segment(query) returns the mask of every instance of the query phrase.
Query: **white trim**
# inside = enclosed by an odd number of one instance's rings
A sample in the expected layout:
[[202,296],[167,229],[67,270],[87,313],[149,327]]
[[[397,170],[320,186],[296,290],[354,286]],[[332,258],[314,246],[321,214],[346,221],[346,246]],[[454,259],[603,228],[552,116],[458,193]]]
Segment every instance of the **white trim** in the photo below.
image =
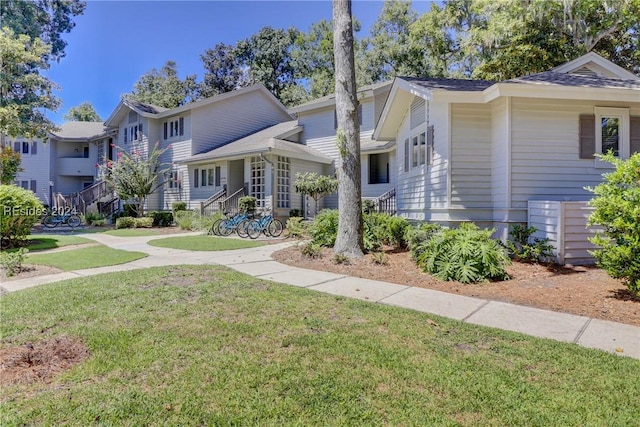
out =
[[506,198],[506,209],[512,209],[512,181],[513,177],[512,164],[512,141],[513,137],[512,132],[512,122],[513,118],[512,111],[512,98],[507,96],[506,101],[506,112],[507,116],[506,120],[507,124],[507,133],[508,137],[507,146],[507,164],[506,166],[508,175],[506,191],[507,191]]
[[552,69],[552,71],[569,74],[574,71],[583,67],[587,66],[591,63],[595,65],[600,69],[601,68],[620,79],[639,80],[639,78],[632,73],[604,58],[594,52],[590,52],[582,56]]
[[444,167],[446,168],[447,187],[446,194],[446,209],[450,209],[452,205],[451,206],[452,192],[452,126],[452,104],[448,102],[447,107],[446,127],[448,135],[447,136],[447,152],[446,163]]
[[[594,107],[595,119],[595,149],[597,154],[602,152],[602,131],[601,126],[603,117],[611,117],[620,119],[620,125],[618,137],[619,158],[626,159],[630,156],[630,117],[628,108],[600,107]],[[597,158],[595,162],[600,162]]]

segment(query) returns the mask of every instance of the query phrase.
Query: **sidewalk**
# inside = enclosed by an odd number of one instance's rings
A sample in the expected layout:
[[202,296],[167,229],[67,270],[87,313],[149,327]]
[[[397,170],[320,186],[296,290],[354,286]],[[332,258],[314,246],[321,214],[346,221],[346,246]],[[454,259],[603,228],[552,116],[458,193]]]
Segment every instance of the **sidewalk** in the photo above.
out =
[[[469,323],[518,332],[533,336],[574,343],[583,346],[640,359],[640,327],[535,308],[451,294],[438,291],[352,277],[326,272],[302,269],[278,263],[271,258],[272,253],[291,244],[287,242],[255,248],[215,252],[201,252],[154,247],[147,244],[150,240],[172,236],[119,237],[101,234],[80,235],[116,249],[145,252],[150,256],[126,264],[68,272],[7,282],[2,284],[2,292],[12,292],[31,287],[73,278],[112,272],[159,266],[186,264],[199,265],[204,264],[223,265],[254,277],[310,289],[326,293],[406,308],[450,318]],[[201,233],[183,233],[178,236],[197,235]]]

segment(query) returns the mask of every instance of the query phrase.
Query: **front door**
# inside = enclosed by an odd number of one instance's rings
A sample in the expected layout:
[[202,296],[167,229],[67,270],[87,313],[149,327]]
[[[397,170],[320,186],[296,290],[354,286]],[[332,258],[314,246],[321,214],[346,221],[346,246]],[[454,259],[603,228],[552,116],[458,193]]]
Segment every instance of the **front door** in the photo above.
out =
[[228,165],[227,178],[227,194],[229,195],[234,193],[241,188],[243,188],[245,183],[244,176],[244,159],[236,160],[229,161]]

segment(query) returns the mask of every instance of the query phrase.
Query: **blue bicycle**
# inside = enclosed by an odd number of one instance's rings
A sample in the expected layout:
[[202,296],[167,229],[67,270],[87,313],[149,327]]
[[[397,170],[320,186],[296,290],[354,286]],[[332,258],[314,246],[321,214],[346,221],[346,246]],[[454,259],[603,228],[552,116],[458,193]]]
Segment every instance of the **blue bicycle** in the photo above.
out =
[[81,225],[82,221],[80,217],[76,214],[70,213],[63,214],[55,214],[47,215],[42,222],[45,227],[50,228],[54,228],[61,224],[65,224],[72,228],[75,228]]
[[246,230],[246,226],[245,222],[248,222],[249,217],[246,213],[242,213],[236,215],[232,217],[219,220],[214,223],[211,230],[213,234],[221,236],[228,236],[234,232],[235,232],[241,237],[247,237]]
[[246,232],[250,238],[255,239],[263,232],[266,236],[279,237],[282,233],[284,228],[282,222],[274,217],[271,213],[266,215],[262,215],[259,219],[250,221],[249,223],[245,225]]

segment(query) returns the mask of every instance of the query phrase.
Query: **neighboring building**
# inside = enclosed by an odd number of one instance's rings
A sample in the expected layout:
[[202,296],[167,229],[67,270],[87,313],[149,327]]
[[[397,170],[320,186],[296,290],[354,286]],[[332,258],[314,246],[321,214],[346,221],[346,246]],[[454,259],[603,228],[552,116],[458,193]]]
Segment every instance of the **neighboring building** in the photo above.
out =
[[[362,171],[361,175],[362,197],[374,199],[395,188],[396,184],[396,148],[395,141],[376,141],[371,138],[385,103],[392,81],[362,87],[358,91],[360,128],[361,158]],[[299,124],[304,128],[301,138],[304,144],[330,157],[335,162],[339,162],[339,154],[336,142],[336,130],[337,126],[335,96],[330,95],[293,107],[289,111],[297,116]],[[337,194],[326,198],[322,201],[324,207],[337,207]]]
[[316,170],[324,172],[324,165],[331,164],[331,159],[301,143],[300,135],[302,129],[281,103],[263,85],[256,85],[171,109],[165,109],[128,100],[121,101],[104,124],[117,133],[116,145],[122,149],[145,155],[157,143],[160,149],[168,148],[160,160],[171,167],[164,188],[148,199],[147,210],[170,209],[173,202],[186,201],[191,209],[207,205],[235,194],[255,196],[261,204],[273,207],[277,215],[288,216],[289,210],[302,208],[301,198],[294,195],[292,178],[296,171]]
[[504,238],[509,224],[527,222],[527,205],[530,200],[587,201],[592,195],[584,188],[601,182],[603,173],[611,169],[593,155],[612,149],[621,159],[640,149],[640,78],[593,53],[589,54],[549,71],[501,82],[438,79],[396,78],[373,136],[378,141],[397,141],[398,164],[393,174],[397,177],[397,202],[399,215],[415,220],[440,222],[454,225],[464,220],[498,228],[498,234]]
[[34,140],[30,139],[5,137],[4,144],[20,154],[21,158],[21,167],[24,171],[17,173],[15,184],[29,190],[33,191],[43,204],[50,205],[53,190],[50,163],[50,145],[39,139]]

